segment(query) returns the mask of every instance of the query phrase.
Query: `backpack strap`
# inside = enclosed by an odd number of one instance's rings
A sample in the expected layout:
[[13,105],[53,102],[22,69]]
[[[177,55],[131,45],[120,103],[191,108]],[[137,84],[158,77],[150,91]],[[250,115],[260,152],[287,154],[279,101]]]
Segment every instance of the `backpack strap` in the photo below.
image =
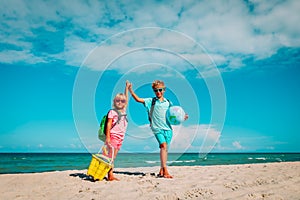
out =
[[[150,111],[148,113],[148,117],[150,124],[151,122],[152,116],[154,108],[156,101],[157,100],[159,99],[157,97],[153,97],[152,99]],[[165,98],[169,103],[169,108],[171,105],[171,103],[169,99]]]
[[[119,110],[115,109],[110,109],[106,115],[102,118],[101,125],[103,120],[104,121],[105,120],[103,131],[105,136],[106,135],[107,123],[107,117],[110,111],[113,110],[116,112],[117,112],[118,116],[118,118],[116,122],[117,123],[112,124],[111,129],[117,124],[120,122],[122,116],[124,116],[126,121],[128,122],[126,115],[127,116],[126,114],[121,114],[121,112]],[[100,140],[104,141],[105,141],[105,137],[104,140],[102,139]],[[101,130],[101,129],[102,128],[98,129]]]
[[169,107],[171,107],[171,103],[169,99],[165,99],[169,102]]
[[151,121],[152,115],[156,101],[158,98],[156,97],[154,97],[152,98],[151,107],[148,113],[148,119],[151,124],[152,119]]
[[119,110],[115,109],[111,109],[114,110],[116,113],[117,111],[118,117],[118,118],[115,124],[112,125],[111,129],[117,124],[121,121],[122,116],[124,116],[126,121],[128,122],[127,115],[128,114],[122,114]]

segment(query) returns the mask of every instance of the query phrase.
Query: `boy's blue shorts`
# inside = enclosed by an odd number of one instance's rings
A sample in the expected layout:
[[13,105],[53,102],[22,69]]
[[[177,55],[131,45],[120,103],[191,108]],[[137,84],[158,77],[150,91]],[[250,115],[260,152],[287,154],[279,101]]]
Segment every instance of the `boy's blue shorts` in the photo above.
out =
[[171,130],[160,130],[160,131],[154,134],[160,146],[163,143],[167,143],[168,147],[170,143],[173,135],[173,131]]

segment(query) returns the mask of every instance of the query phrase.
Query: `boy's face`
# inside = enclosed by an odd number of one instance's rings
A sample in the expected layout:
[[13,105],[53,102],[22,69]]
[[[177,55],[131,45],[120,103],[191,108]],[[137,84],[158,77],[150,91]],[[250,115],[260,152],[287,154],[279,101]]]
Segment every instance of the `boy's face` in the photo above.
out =
[[159,98],[163,97],[165,90],[165,86],[161,84],[157,85],[153,88],[153,90],[157,98]]

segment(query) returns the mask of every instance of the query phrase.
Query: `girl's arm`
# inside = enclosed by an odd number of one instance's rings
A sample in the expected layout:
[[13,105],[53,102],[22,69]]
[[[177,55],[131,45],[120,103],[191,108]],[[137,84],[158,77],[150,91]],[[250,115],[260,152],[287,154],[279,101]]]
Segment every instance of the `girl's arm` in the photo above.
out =
[[126,98],[125,110],[129,102],[128,95],[128,89],[130,85],[130,82],[128,81],[126,81],[125,89],[124,93]]
[[107,118],[106,131],[105,129],[106,133],[105,131],[106,137],[105,143],[107,144],[110,144],[110,132],[112,125],[112,120],[114,119],[110,118]]
[[143,99],[139,97],[138,98],[138,94],[137,96],[132,89],[132,84],[130,84],[128,90],[129,88],[129,91],[134,99],[135,99],[136,102],[143,103],[145,102],[144,99]]

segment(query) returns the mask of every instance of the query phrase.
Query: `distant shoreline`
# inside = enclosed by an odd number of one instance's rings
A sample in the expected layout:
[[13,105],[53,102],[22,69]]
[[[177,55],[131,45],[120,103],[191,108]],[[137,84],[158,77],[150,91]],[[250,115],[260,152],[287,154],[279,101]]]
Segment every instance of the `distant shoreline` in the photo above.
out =
[[[92,156],[90,153],[2,153],[0,156],[1,161],[0,174],[7,174],[30,173],[54,171],[75,170],[82,170],[87,169],[90,163]],[[300,161],[300,153],[213,153],[202,155],[204,154],[192,153],[169,153],[167,165],[172,166],[204,166],[227,165],[243,164],[266,163],[291,162]],[[159,153],[120,153],[115,162],[115,166],[120,168],[143,167],[151,167],[160,165]]]

